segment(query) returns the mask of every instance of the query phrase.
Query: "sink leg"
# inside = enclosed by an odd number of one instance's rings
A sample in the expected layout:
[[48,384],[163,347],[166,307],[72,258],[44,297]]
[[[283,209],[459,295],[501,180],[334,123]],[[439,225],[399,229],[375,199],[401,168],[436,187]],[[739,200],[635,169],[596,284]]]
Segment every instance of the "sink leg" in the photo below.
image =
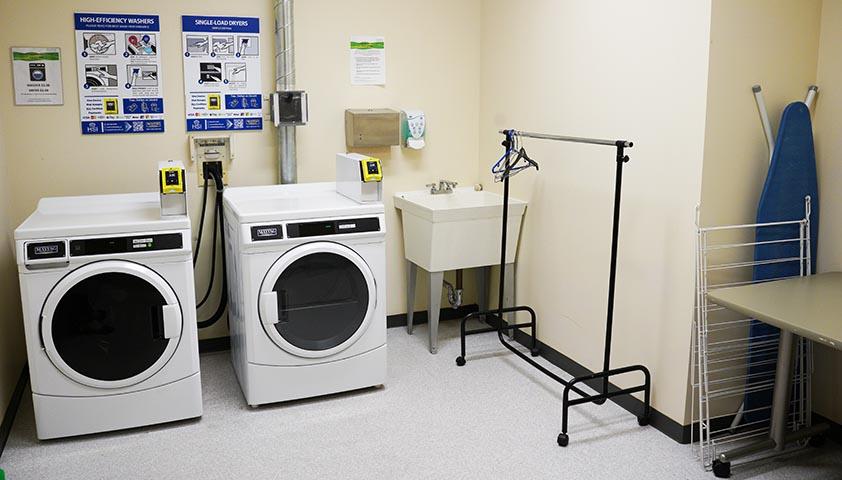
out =
[[[515,305],[515,267],[514,263],[505,264],[505,283],[503,303],[504,307],[511,307]],[[513,324],[516,320],[516,313],[509,313],[504,315],[508,324]],[[514,338],[514,330],[509,330],[508,333],[509,339]]]
[[407,306],[407,326],[406,324],[407,333],[411,335],[413,332],[413,324],[415,292],[417,272],[417,266],[412,261],[406,260],[407,278],[406,304]]
[[441,301],[442,287],[444,272],[429,272],[429,293],[428,312],[429,334],[429,349],[432,354],[437,353],[437,341]]
[[477,294],[479,311],[488,311],[489,307],[489,293],[490,267],[477,267],[475,270],[477,277]]

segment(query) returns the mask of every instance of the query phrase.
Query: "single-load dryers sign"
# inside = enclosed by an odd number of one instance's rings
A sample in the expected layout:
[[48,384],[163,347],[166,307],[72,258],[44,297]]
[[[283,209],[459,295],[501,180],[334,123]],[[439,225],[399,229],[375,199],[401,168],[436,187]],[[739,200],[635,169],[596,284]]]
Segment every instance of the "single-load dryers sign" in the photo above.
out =
[[83,13],[75,13],[76,53],[82,134],[139,133],[164,132],[162,83],[161,79],[160,34],[160,24],[158,15]]
[[188,131],[236,130],[261,130],[263,123],[260,62],[259,19],[250,17],[197,16],[182,16],[184,80],[185,84],[186,127]]

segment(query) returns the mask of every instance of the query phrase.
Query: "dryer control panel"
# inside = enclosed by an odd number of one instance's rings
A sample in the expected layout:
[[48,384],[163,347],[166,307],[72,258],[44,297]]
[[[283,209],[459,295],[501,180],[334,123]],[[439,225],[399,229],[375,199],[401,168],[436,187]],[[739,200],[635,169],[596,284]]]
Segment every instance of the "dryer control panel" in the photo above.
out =
[[289,238],[296,238],[344,234],[380,231],[380,220],[376,217],[368,217],[366,218],[359,218],[309,222],[287,224],[287,234]]
[[70,240],[70,257],[97,255],[166,250],[180,250],[183,246],[182,235],[178,233],[170,233],[166,234],[158,234],[114,237]]

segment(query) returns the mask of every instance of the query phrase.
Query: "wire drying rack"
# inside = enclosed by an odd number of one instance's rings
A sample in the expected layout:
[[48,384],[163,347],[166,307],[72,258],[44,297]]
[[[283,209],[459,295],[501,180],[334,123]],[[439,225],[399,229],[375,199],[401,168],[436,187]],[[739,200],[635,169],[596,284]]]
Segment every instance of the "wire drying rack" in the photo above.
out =
[[[746,393],[772,392],[779,335],[774,333],[761,338],[749,336],[749,326],[757,320],[744,317],[709,301],[706,294],[713,289],[770,281],[788,277],[752,281],[752,270],[759,265],[787,264],[798,267],[798,276],[811,275],[810,226],[810,197],[805,197],[805,218],[797,220],[769,223],[700,227],[698,208],[696,214],[697,234],[696,281],[697,289],[696,314],[694,319],[693,352],[692,438],[691,442],[704,468],[710,471],[719,454],[769,434],[771,405],[746,410],[744,400]],[[801,337],[797,343],[788,427],[793,431],[811,424],[811,398],[812,344]],[[794,256],[754,260],[754,247],[772,243],[792,246],[798,253]],[[759,242],[754,239],[756,231],[773,228],[787,233],[784,239]],[[776,455],[780,452],[767,453],[745,458],[743,463]]]

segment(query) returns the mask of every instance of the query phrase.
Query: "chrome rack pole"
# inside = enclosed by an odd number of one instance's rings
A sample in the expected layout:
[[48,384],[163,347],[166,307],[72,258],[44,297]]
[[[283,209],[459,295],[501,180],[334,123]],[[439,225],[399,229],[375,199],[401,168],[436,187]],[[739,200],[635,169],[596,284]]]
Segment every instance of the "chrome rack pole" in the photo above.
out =
[[[525,138],[531,138],[551,140],[578,143],[612,146],[621,146],[625,148],[629,148],[633,147],[633,142],[624,140],[595,139],[593,138],[555,135],[522,131],[515,130],[511,130],[514,136],[517,136]],[[506,134],[507,130],[501,130],[497,133]]]

